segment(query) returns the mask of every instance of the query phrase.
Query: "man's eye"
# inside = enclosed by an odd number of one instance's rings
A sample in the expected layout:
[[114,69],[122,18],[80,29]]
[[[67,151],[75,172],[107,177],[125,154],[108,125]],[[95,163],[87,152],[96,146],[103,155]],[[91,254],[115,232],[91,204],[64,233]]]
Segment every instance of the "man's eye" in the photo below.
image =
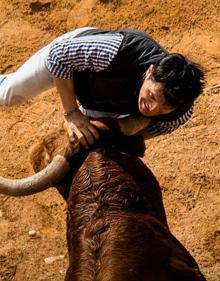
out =
[[151,99],[155,100],[155,97],[154,96],[150,91],[149,95]]

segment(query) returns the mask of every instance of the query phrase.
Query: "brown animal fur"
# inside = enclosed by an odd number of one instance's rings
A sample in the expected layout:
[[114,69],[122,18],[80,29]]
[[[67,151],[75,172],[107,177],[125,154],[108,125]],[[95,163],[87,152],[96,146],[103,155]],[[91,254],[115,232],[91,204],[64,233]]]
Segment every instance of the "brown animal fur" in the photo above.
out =
[[152,173],[137,157],[122,153],[115,149],[102,148],[91,152],[74,176],[69,194],[68,201],[67,237],[69,250],[70,262],[65,281],[166,281],[188,281],[205,280],[201,273],[195,261],[187,251],[170,232],[167,223],[159,185]]
[[[65,281],[206,281],[194,259],[171,233],[168,227],[159,184],[149,169],[135,156],[131,155],[124,150],[130,145],[123,139],[123,145],[120,144],[120,137],[113,140],[100,143],[89,151],[80,153],[71,158],[71,171],[58,188],[61,193],[67,201],[68,208],[67,215],[67,236],[69,256],[69,267],[67,271]],[[49,148],[53,138],[50,138],[51,142],[45,142]],[[58,151],[52,148],[52,154]],[[140,138],[138,144],[141,148]]]

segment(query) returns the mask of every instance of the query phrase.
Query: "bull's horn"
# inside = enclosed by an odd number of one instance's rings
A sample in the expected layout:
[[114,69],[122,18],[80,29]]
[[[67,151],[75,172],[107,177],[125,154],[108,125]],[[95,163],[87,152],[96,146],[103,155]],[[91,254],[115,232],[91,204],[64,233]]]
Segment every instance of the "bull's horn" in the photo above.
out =
[[55,185],[67,174],[70,169],[68,161],[62,156],[57,155],[47,167],[39,172],[29,177],[22,179],[7,179],[0,176],[0,193],[12,196],[25,196],[37,193]]

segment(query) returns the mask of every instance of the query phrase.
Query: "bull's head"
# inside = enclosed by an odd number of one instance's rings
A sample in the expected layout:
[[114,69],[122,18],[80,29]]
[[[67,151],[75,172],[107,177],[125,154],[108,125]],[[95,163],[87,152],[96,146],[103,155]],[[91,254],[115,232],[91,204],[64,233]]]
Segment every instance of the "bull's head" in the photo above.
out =
[[[50,187],[55,186],[67,175],[70,169],[69,161],[78,150],[73,147],[71,141],[70,143],[66,132],[62,129],[59,134],[54,132],[40,141],[31,148],[30,155],[30,159],[35,172],[37,173],[29,177],[21,179],[7,179],[0,176],[0,193],[12,196],[26,196],[40,192]],[[103,135],[106,141],[106,135],[109,142],[109,135],[114,142],[117,141],[117,145],[121,146],[121,150],[126,149],[128,146],[124,145],[124,141],[128,138],[121,134],[117,125],[108,119],[100,121],[90,121],[100,130],[102,137],[101,141],[103,141]],[[129,137],[129,147],[130,151],[137,155],[143,155],[145,148],[142,138],[137,147],[136,143],[136,137],[135,139],[135,143],[133,143],[133,138]],[[57,138],[58,134],[60,138]]]

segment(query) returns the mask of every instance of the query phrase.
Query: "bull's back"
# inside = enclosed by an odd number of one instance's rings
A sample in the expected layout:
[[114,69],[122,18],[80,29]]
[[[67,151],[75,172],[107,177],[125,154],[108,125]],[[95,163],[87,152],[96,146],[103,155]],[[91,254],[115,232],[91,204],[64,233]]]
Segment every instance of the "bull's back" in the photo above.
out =
[[69,195],[68,205],[70,212],[74,213],[75,220],[85,224],[93,216],[97,216],[102,213],[109,212],[128,211],[146,213],[158,218],[163,224],[167,224],[165,212],[163,205],[160,187],[156,179],[150,170],[136,157],[113,150],[107,151],[101,149],[90,153],[74,177]]
[[121,154],[108,153],[101,151],[90,153],[77,173],[74,178],[68,201],[68,221],[67,230],[70,261],[70,266],[65,280],[90,281],[127,281],[131,280],[156,281],[206,280],[200,274],[197,264],[185,249],[171,234],[168,229],[160,191],[157,181],[149,170],[136,158]]

